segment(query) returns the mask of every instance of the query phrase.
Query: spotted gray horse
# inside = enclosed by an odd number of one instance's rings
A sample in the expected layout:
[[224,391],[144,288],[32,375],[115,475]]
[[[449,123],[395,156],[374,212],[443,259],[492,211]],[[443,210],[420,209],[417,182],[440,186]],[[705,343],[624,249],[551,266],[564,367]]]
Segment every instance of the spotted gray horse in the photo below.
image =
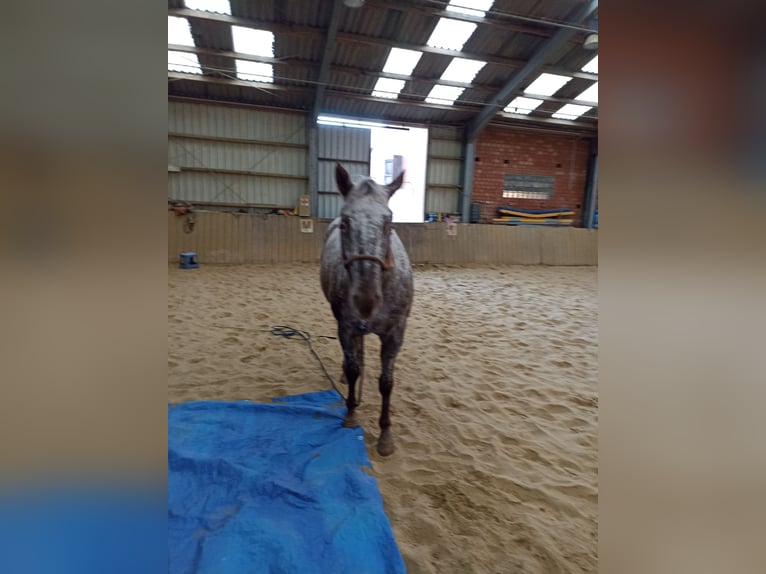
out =
[[384,457],[394,452],[389,411],[394,379],[394,363],[402,345],[413,296],[413,281],[410,261],[406,251],[392,224],[392,213],[388,205],[389,199],[403,183],[404,171],[390,185],[381,185],[366,176],[353,183],[347,172],[340,164],[336,164],[335,176],[338,188],[345,200],[340,215],[329,226],[322,251],[320,277],[322,289],[338,324],[338,337],[343,350],[343,371],[348,385],[347,410],[344,426],[351,427],[358,426],[355,410],[357,406],[356,387],[359,375],[364,365],[364,337],[372,332],[381,339],[381,371],[379,382],[382,404],[379,422],[381,432],[377,445],[378,453]]

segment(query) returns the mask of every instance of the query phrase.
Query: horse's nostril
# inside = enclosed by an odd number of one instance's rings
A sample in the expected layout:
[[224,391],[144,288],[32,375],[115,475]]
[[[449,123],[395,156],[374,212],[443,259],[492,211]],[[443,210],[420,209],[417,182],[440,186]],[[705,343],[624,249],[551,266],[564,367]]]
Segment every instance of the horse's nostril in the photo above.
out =
[[372,314],[376,306],[376,302],[374,298],[368,297],[355,295],[353,298],[354,305],[359,314],[362,319],[368,319]]

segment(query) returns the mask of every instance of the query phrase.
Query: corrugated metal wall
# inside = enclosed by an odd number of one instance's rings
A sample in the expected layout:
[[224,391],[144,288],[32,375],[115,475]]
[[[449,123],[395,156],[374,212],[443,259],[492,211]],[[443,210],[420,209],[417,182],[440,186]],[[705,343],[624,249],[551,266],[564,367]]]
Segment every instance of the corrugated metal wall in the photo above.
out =
[[370,175],[371,130],[367,129],[318,125],[318,217],[333,219],[339,215],[343,200],[337,189],[335,181],[335,164],[338,160],[352,177],[356,175]]
[[459,204],[461,155],[462,130],[458,128],[444,127],[430,127],[429,132],[427,178],[425,206],[426,212],[460,213]]
[[180,167],[181,172],[168,172],[168,196],[173,199],[200,202],[270,205],[282,207],[295,207],[301,194],[307,193],[306,156],[307,152],[305,116],[301,114],[216,105],[169,101],[168,148],[168,165]]
[[[597,230],[574,228],[544,228],[462,224],[457,225],[457,236],[449,236],[444,223],[412,224],[397,224],[396,229],[406,248],[413,264],[427,263],[438,264],[534,264],[557,265],[597,265]],[[318,264],[325,233],[329,222],[313,220],[314,233],[301,232],[301,218],[231,213],[197,212],[194,230],[189,234],[184,231],[184,218],[169,213],[168,259],[177,263],[180,252],[197,251],[201,263],[221,263],[228,264],[305,262]]]

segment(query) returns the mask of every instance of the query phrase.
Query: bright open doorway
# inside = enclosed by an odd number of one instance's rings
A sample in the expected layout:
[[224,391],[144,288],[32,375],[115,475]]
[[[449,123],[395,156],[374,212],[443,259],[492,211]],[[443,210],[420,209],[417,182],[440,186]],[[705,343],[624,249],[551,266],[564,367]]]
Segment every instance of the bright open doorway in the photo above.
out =
[[404,183],[391,199],[389,205],[392,211],[394,222],[423,222],[425,218],[425,198],[428,130],[424,128],[389,126],[380,123],[325,116],[320,116],[319,123],[367,129],[371,130],[370,177],[382,184],[390,183],[403,169],[405,173]]
[[404,183],[391,199],[389,205],[392,211],[394,222],[424,222],[427,148],[428,140],[428,130],[421,128],[372,128],[370,166],[371,178],[382,183],[390,183],[402,170],[406,171]]

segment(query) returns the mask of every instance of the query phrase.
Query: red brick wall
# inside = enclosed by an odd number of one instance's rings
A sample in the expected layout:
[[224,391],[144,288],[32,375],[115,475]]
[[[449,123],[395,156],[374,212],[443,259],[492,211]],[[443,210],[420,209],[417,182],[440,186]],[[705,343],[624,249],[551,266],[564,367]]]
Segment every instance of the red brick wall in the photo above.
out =
[[[575,210],[572,226],[582,227],[582,213],[587,175],[589,141],[575,136],[564,136],[518,131],[510,128],[488,127],[482,132],[477,141],[472,202],[480,203],[483,224],[497,216],[496,207],[503,205],[525,209],[547,209],[567,207]],[[514,174],[554,176],[554,192],[551,200],[514,199],[502,197],[504,177],[505,173]]]

